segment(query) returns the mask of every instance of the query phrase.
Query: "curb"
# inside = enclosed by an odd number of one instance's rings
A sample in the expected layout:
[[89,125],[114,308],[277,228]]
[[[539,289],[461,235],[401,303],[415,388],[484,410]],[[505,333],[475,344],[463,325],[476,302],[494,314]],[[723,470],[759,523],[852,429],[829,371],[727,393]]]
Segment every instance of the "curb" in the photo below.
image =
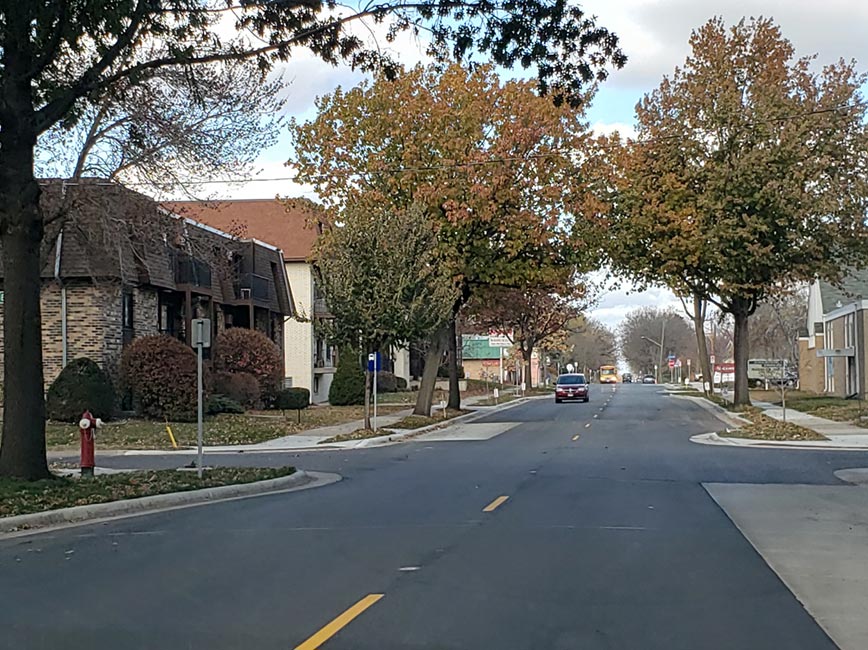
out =
[[446,429],[457,423],[471,422],[493,413],[504,411],[532,400],[550,398],[549,394],[519,398],[499,406],[489,407],[477,407],[477,409],[463,415],[417,429],[403,431],[399,430],[395,433],[362,440],[358,444],[348,448],[362,448],[376,446],[383,446],[391,444],[395,444],[432,431]]
[[668,395],[677,399],[685,399],[693,402],[710,413],[729,426],[737,427],[743,424],[750,424],[750,421],[735,414],[702,397],[697,397],[686,395],[679,395],[670,392]]
[[91,522],[96,520],[137,515],[154,511],[214,503],[221,501],[322,486],[342,480],[339,475],[319,472],[307,472],[300,470],[288,476],[249,483],[170,493],[104,503],[85,505],[0,518],[0,533],[12,533],[37,528]]
[[868,447],[859,447],[840,445],[831,445],[827,442],[819,441],[789,441],[761,440],[720,436],[716,433],[707,433],[692,436],[689,441],[698,444],[718,446],[725,446],[737,448],[760,449],[810,450],[819,451],[868,451]]

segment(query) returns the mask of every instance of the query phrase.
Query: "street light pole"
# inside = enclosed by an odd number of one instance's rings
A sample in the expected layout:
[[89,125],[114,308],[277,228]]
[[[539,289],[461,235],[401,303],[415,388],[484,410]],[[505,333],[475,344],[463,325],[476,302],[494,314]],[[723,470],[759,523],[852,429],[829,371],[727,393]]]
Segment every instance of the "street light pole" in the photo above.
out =
[[666,321],[662,321],[661,336],[661,341],[656,341],[648,337],[642,336],[641,338],[655,345],[659,348],[659,362],[657,366],[657,375],[656,380],[658,384],[661,383],[662,375],[662,369],[664,352],[665,330]]

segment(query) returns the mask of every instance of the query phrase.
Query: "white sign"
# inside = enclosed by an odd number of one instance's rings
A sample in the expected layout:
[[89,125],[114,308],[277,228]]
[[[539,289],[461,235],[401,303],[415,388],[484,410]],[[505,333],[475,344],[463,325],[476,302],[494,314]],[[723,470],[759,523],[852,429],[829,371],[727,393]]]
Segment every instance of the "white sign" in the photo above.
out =
[[513,344],[510,340],[510,333],[496,331],[494,330],[490,330],[488,340],[490,347],[496,347],[505,348],[512,347]]
[[714,365],[716,360],[714,354],[711,354],[709,357],[710,364]]
[[211,347],[211,323],[210,319],[195,319],[191,321],[192,329],[192,345],[207,348]]

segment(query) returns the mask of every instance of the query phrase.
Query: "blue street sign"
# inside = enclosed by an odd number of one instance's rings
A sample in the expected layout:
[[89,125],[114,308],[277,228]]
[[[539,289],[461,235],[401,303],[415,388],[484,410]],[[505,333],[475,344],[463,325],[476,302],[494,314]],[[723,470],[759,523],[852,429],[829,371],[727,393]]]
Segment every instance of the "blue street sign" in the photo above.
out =
[[370,353],[368,356],[368,371],[372,372],[376,370],[377,372],[381,371],[381,354],[378,352],[374,353]]

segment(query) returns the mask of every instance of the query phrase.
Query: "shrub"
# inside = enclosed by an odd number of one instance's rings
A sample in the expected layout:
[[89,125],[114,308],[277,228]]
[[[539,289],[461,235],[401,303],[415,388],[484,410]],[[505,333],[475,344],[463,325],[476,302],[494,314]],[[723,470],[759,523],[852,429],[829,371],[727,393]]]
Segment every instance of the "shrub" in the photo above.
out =
[[298,410],[306,408],[310,405],[310,390],[300,387],[293,387],[280,390],[275,399],[274,408],[282,410]]
[[300,423],[300,414],[302,409],[306,409],[310,404],[310,393],[309,389],[298,387],[282,389],[276,396],[274,406],[282,411],[289,410],[296,410],[298,415],[298,420]]
[[192,421],[196,420],[197,400],[197,379],[196,354],[192,349],[176,338],[166,335],[150,335],[136,339],[124,349],[121,361],[121,375],[124,386],[130,391],[134,408],[140,416],[181,421]]
[[261,386],[256,377],[246,372],[240,372],[232,373],[224,371],[219,371],[215,373],[213,384],[214,392],[225,396],[246,408],[254,408],[259,404],[261,396]]
[[46,400],[46,412],[49,419],[64,422],[78,422],[86,408],[96,417],[108,420],[113,415],[116,403],[115,393],[108,375],[90,358],[77,358],[66,365],[48,389]]
[[385,371],[381,371],[377,373],[377,393],[392,393],[397,391],[397,378],[393,373]]
[[396,376],[396,383],[397,391],[406,391],[408,388],[408,384],[407,380],[400,376]]
[[283,358],[280,348],[263,333],[250,329],[235,327],[221,332],[216,340],[214,361],[215,369],[232,373],[249,373],[259,381],[261,399],[267,402],[272,401],[280,388],[283,377]]
[[236,401],[224,395],[217,394],[209,397],[206,406],[206,413],[209,415],[216,415],[221,413],[240,414],[244,414],[244,407]]
[[355,352],[349,350],[340,352],[337,368],[329,390],[329,402],[333,405],[356,405],[364,403],[365,389],[365,376],[359,363],[358,356]]

